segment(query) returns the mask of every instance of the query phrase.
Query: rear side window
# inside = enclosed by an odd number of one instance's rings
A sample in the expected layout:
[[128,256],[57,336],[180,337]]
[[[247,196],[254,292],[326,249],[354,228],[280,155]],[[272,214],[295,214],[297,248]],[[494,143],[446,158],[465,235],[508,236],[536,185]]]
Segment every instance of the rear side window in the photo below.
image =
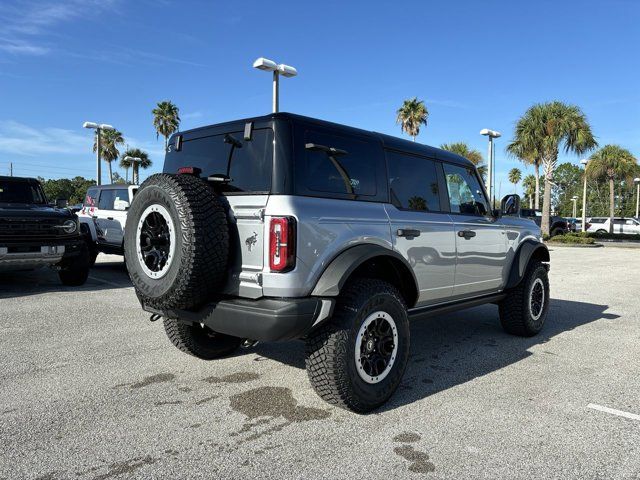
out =
[[83,204],[84,207],[96,207],[99,193],[99,189],[95,188],[89,188],[85,197]]
[[592,218],[590,221],[590,223],[600,224],[605,223],[605,219],[603,218]]
[[357,138],[326,134],[318,132],[308,131],[305,136],[305,143],[304,148],[306,153],[305,184],[308,189],[315,192],[349,195],[355,198],[359,196],[375,196],[377,192],[377,175],[375,162],[378,157],[379,151],[375,144]]
[[176,173],[180,167],[196,167],[200,169],[203,178],[214,174],[221,175],[228,175],[231,180],[221,188],[225,193],[268,193],[271,189],[274,140],[273,129],[257,129],[253,131],[251,140],[244,140],[243,131],[238,131],[187,140],[183,141],[179,151],[174,150],[168,153],[165,160],[164,173]]
[[115,197],[115,190],[102,190],[99,195],[98,208],[102,210],[113,210],[113,208]]
[[391,203],[398,208],[417,211],[440,211],[439,187],[435,162],[427,159],[394,152],[386,152],[391,198]]

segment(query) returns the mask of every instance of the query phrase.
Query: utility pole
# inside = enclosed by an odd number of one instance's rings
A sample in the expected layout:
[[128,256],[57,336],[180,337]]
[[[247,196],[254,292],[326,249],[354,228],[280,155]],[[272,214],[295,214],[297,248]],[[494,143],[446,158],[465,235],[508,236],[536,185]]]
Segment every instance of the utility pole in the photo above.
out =
[[13,164],[14,163],[10,162],[9,176],[13,177]]

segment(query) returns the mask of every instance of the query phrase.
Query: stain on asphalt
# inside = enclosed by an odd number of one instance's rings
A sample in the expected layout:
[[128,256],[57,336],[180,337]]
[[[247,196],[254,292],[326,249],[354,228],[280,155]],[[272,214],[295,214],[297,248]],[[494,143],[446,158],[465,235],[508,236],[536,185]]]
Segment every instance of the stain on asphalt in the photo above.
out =
[[196,401],[195,404],[196,405],[201,405],[217,398],[219,398],[219,395],[211,395],[213,396],[206,397]]
[[177,405],[182,403],[182,401],[180,400],[177,400],[173,401],[163,401],[155,402],[154,404],[155,406],[172,405]]
[[190,428],[199,428],[203,425],[200,423],[197,423],[190,425]]
[[187,393],[192,391],[192,389],[188,387],[178,387],[178,389],[179,391]]
[[396,442],[409,443],[418,442],[421,438],[419,434],[408,432],[404,432],[400,434],[399,434],[392,439]]
[[106,473],[95,476],[92,480],[104,480],[122,475],[125,478],[129,478],[135,472],[146,465],[150,465],[156,463],[157,460],[149,456],[138,457],[123,461],[110,464]]
[[146,377],[140,381],[129,384],[120,384],[115,386],[115,388],[124,387],[128,386],[132,389],[138,389],[154,384],[166,382],[170,381],[175,379],[175,375],[168,373],[162,373]]
[[37,477],[35,480],[55,480],[57,471],[51,471],[53,472],[49,472]]
[[252,372],[238,372],[221,377],[214,376],[203,379],[203,381],[210,383],[231,383],[235,384],[240,383],[244,383],[256,380],[260,378],[260,375]]
[[429,461],[429,457],[426,453],[416,450],[412,445],[403,445],[394,448],[394,453],[411,462],[408,468],[409,471],[416,473],[429,473],[435,471],[435,465]]
[[326,419],[331,415],[330,411],[311,407],[299,407],[289,388],[277,387],[264,386],[230,396],[230,405],[233,410],[246,416],[248,420],[238,433],[248,432],[260,425],[266,424],[273,420],[283,419],[285,423],[280,423],[247,437],[244,441],[251,441],[270,434],[277,432],[294,423]]

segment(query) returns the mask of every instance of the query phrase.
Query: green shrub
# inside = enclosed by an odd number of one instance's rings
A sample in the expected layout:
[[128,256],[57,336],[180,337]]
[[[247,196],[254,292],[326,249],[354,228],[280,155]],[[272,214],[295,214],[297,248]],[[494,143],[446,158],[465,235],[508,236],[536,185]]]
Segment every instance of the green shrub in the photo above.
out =
[[580,233],[569,233],[564,235],[558,235],[551,238],[544,238],[545,242],[552,244],[554,243],[559,244],[575,244],[588,245],[595,244],[595,239],[591,237],[586,234]]

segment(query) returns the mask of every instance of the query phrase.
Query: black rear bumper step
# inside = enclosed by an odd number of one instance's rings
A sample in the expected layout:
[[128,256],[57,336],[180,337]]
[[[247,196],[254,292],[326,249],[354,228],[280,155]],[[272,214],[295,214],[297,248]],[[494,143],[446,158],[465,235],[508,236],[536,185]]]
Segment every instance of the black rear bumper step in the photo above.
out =
[[184,310],[171,310],[163,311],[143,305],[143,309],[151,313],[191,323],[202,323],[217,332],[243,338],[249,338],[253,340],[270,341],[294,339],[303,337],[313,326],[321,311],[322,298],[316,297],[304,298],[265,298],[256,300],[240,299],[228,299],[208,304],[200,310],[195,312]]

